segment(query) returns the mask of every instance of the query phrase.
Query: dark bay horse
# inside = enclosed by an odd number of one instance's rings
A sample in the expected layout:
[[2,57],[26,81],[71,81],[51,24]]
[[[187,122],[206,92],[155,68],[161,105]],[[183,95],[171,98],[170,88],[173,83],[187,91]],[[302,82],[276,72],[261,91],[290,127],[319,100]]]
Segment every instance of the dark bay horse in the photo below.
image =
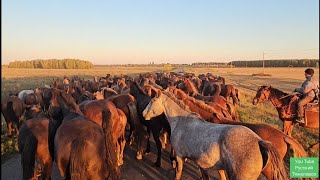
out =
[[[170,127],[168,122],[163,114],[153,118],[149,121],[146,121],[143,116],[142,113],[144,109],[148,104],[151,100],[151,99],[142,89],[138,84],[137,82],[133,82],[133,83],[130,88],[130,94],[134,96],[136,100],[137,104],[138,117],[139,117],[141,123],[147,126],[148,132],[151,130],[154,140],[156,143],[158,153],[157,154],[157,159],[155,163],[154,164],[155,166],[160,167],[161,165],[161,142],[159,136],[160,136],[160,132],[163,128],[168,133],[169,139],[170,137]],[[150,146],[149,137],[148,135],[147,143],[147,147],[146,152],[150,152]],[[142,156],[139,158],[142,159]]]
[[43,115],[27,120],[21,127],[20,132],[18,138],[18,142],[19,152],[21,155],[21,163],[23,171],[23,179],[31,179],[35,178],[39,175],[44,179],[48,180],[51,179],[51,175],[52,171],[54,154],[53,149],[54,137],[57,126],[55,126],[54,122],[47,117]]
[[122,111],[122,110],[116,108],[116,106],[110,101],[102,99],[103,100],[96,100],[90,101],[85,102],[79,106],[81,110],[86,117],[100,125],[102,128],[103,118],[103,112],[104,110],[109,112],[110,116],[109,120],[111,125],[113,142],[116,149],[114,150],[117,152],[117,156],[118,164],[120,167],[123,163],[123,153],[125,146],[126,142],[125,137],[125,128],[127,121],[127,119],[125,115]]
[[71,96],[63,91],[52,89],[51,95],[50,106],[48,112],[51,117],[60,125],[56,132],[54,140],[54,146],[55,158],[61,177],[69,179],[105,179],[105,177],[116,178],[118,177],[120,172],[113,142],[111,124],[109,112],[103,110],[103,118],[102,127],[85,117]]
[[8,136],[11,136],[12,134],[12,129],[18,136],[21,123],[22,125],[23,120],[23,116],[25,111],[25,107],[26,107],[22,100],[16,96],[9,96],[3,100],[1,104],[1,111],[7,124]]
[[[292,132],[294,125],[293,119],[295,118],[296,110],[296,104],[298,99],[297,98],[293,99],[293,102],[290,102],[294,95],[288,95],[288,94],[270,86],[261,86],[258,90],[256,95],[254,98],[252,103],[255,105],[259,103],[264,102],[269,100],[277,110],[279,117],[283,122],[283,129],[284,133],[290,136]],[[306,116],[308,120],[304,127],[311,128],[319,128],[319,111],[310,111],[306,111]]]
[[268,161],[271,165],[272,179],[287,179],[286,171],[282,160],[278,152],[270,143],[263,140],[256,134],[245,126],[215,124],[207,122],[198,115],[190,111],[188,107],[182,102],[176,99],[173,94],[164,91],[156,97],[152,99],[143,112],[143,115],[147,121],[165,112],[171,127],[171,136],[170,140],[176,153],[178,165],[176,169],[176,175],[175,179],[180,179],[182,174],[184,159],[187,158],[195,162],[201,170],[202,178],[208,179],[207,169],[218,170],[225,170],[230,179],[257,179]]

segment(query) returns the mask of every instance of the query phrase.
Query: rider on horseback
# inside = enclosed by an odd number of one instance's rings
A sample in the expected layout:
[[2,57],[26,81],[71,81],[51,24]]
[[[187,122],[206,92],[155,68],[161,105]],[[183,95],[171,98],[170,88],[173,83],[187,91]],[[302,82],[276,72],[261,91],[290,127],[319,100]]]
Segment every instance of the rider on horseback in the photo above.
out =
[[298,106],[296,122],[303,123],[305,123],[304,116],[304,105],[308,104],[310,102],[315,98],[318,93],[319,82],[318,81],[313,75],[314,74],[314,70],[310,68],[309,68],[305,70],[305,75],[306,79],[305,81],[300,88],[296,88],[294,91],[294,92],[298,92],[302,94],[302,99],[298,102],[297,106]]

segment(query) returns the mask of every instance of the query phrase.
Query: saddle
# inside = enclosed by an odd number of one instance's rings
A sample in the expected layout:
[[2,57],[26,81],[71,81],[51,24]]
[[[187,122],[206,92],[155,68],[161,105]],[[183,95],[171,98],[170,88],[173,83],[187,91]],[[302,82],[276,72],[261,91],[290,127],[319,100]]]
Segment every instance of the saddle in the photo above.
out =
[[[281,109],[281,118],[290,119],[290,118],[294,118],[296,117],[297,103],[300,98],[299,96],[295,95],[293,96],[292,96],[289,102],[289,104]],[[304,106],[305,115],[309,112],[319,112],[319,105],[318,100],[316,97],[315,99],[311,101],[311,102]],[[305,117],[307,117],[306,115]]]

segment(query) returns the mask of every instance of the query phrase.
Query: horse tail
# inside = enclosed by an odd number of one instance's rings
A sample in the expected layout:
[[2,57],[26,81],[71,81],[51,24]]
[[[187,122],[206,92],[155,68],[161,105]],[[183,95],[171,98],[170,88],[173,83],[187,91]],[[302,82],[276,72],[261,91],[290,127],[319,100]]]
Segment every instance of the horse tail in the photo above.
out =
[[297,141],[293,138],[288,136],[284,136],[284,141],[289,144],[293,147],[294,154],[292,155],[295,157],[307,157],[308,155],[307,153],[298,141]]
[[229,103],[228,101],[227,104],[227,108],[231,115],[233,120],[236,121],[240,122],[238,121],[240,121],[238,115],[238,113],[234,105]]
[[7,112],[8,116],[12,123],[14,123],[17,127],[19,130],[19,118],[16,114],[14,110],[13,103],[13,101],[8,101],[7,104]]
[[[259,145],[264,161],[267,157],[267,163],[270,163],[272,174],[273,172],[273,179],[281,180],[285,180],[288,179],[285,166],[284,165],[283,161],[280,157],[279,153],[277,151],[272,145],[270,142],[265,141],[261,140],[260,142],[259,140]],[[267,156],[266,158],[266,154],[267,153],[268,158]],[[264,166],[265,168],[265,165]]]
[[112,180],[114,178],[117,179],[120,175],[120,169],[118,165],[118,161],[116,152],[116,148],[113,140],[112,131],[112,125],[111,121],[112,115],[109,109],[103,109],[102,114],[103,121],[102,122],[102,128],[105,134],[105,138],[106,154],[106,159],[107,171],[109,172],[109,176]]
[[71,145],[70,158],[70,173],[71,179],[79,180],[84,178],[85,176],[86,178],[85,169],[86,165],[85,164],[83,161],[82,156],[82,154],[86,153],[84,149],[85,145],[85,144],[84,140],[74,140]]
[[[19,150],[21,154],[21,163],[23,170],[23,179],[30,179],[32,178],[34,174],[35,162],[35,157],[37,146],[37,142],[38,142],[36,138],[29,129],[26,129],[25,134],[24,133],[20,133],[18,138],[19,140]],[[21,138],[26,138],[26,139],[23,145],[23,141]]]
[[131,122],[132,123],[134,127],[132,128],[135,128],[135,126],[139,120],[136,107],[134,103],[132,102],[131,102],[127,104],[129,110]]

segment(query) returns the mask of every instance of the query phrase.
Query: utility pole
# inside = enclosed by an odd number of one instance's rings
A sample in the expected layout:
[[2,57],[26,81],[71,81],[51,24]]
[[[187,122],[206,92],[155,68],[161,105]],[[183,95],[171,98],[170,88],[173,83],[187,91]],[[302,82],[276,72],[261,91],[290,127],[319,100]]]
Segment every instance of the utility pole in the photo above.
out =
[[265,68],[264,59],[264,55],[266,54],[263,50],[263,74],[265,74],[265,69],[264,66]]

